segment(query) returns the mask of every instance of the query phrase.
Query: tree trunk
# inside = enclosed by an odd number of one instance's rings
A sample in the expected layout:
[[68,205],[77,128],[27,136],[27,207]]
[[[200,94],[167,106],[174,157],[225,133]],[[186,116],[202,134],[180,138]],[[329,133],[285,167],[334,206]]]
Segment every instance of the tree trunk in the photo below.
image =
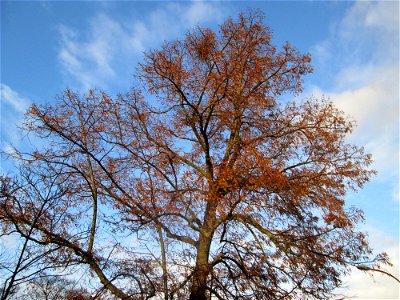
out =
[[207,300],[206,294],[207,288],[207,279],[209,270],[208,267],[208,260],[210,249],[211,241],[213,236],[204,232],[201,231],[199,241],[197,248],[197,255],[195,269],[193,273],[191,292],[189,300]]
[[209,262],[208,262],[210,250],[211,243],[213,238],[215,221],[216,219],[216,205],[217,201],[208,200],[206,209],[204,217],[204,222],[200,232],[199,238],[197,246],[197,252],[196,263],[195,268],[193,274],[191,291],[189,299],[192,300],[207,300],[207,279],[209,272]]

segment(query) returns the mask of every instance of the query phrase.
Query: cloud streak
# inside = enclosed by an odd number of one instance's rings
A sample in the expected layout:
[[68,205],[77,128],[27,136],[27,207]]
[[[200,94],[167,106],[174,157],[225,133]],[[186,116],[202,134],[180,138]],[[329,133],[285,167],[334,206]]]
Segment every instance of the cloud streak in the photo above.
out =
[[[5,84],[1,83],[1,89],[0,118],[0,134],[1,138],[0,145],[1,150],[9,154],[12,149],[11,144],[15,146],[21,146],[22,134],[18,127],[21,123],[23,119],[23,115],[26,111],[31,103],[29,99],[23,97],[9,86]],[[8,164],[6,161],[0,160],[0,171],[5,172],[8,168]]]
[[113,54],[115,56],[114,41],[120,38],[124,38],[122,30],[118,24],[104,15],[100,15],[95,18],[102,25],[96,26],[91,21],[89,40],[82,40],[77,32],[65,26],[60,26],[59,31],[61,38],[60,42],[61,46],[59,50],[58,57],[62,65],[66,75],[78,82],[80,86],[86,89],[92,86],[104,84],[106,80],[115,76],[114,71],[111,66]]
[[25,98],[20,96],[17,92],[12,89],[8,85],[1,83],[0,87],[1,93],[1,100],[2,112],[6,110],[4,106],[10,106],[11,109],[19,113],[24,113],[28,107],[29,106],[29,102],[30,101]]
[[121,86],[120,82],[131,84],[128,80],[131,76],[138,61],[146,49],[157,47],[165,40],[172,39],[182,34],[195,25],[221,18],[221,12],[216,9],[214,4],[209,2],[193,2],[189,4],[175,3],[164,3],[153,10],[145,20],[141,19],[127,20],[114,19],[103,12],[98,14],[92,18],[86,31],[80,32],[64,25],[59,26],[60,45],[58,57],[68,84],[80,89],[97,88],[109,88],[113,86]]

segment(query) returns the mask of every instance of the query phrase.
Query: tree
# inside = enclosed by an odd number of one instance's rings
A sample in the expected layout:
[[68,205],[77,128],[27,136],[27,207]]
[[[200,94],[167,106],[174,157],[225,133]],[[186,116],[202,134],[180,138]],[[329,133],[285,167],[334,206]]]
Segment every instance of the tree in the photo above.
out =
[[[0,195],[3,197],[8,197],[7,204],[13,206],[12,214],[6,207],[4,202],[0,207],[5,210],[0,215],[1,224],[3,229],[0,233],[1,237],[9,236],[16,239],[16,235],[20,235],[19,244],[17,240],[15,246],[11,249],[0,244],[0,273],[3,280],[0,283],[0,299],[7,299],[17,292],[19,287],[30,281],[45,277],[44,274],[45,270],[55,268],[55,263],[49,263],[48,259],[54,252],[59,250],[60,246],[52,245],[44,249],[38,249],[35,244],[34,236],[37,234],[36,229],[40,219],[44,217],[46,208],[54,198],[60,197],[56,194],[39,195],[38,190],[43,186],[22,169],[20,175],[23,179],[23,185],[17,180],[12,182],[6,178],[2,178],[2,182]],[[20,202],[18,198],[13,196],[18,190],[18,195],[36,203],[36,210],[30,211],[31,205],[27,202]],[[30,221],[29,223],[22,224],[17,221],[18,214],[28,216]],[[50,181],[46,181],[46,188],[53,183]]]
[[[89,300],[93,299],[86,290],[82,288],[78,288],[78,283],[61,277],[62,276],[50,276],[46,273],[42,273],[41,276],[29,281],[25,286],[23,290],[18,293],[14,299],[23,300]],[[101,299],[100,297],[95,299]]]
[[374,172],[368,168],[372,158],[361,148],[345,142],[354,125],[330,101],[311,98],[301,103],[280,100],[281,96],[301,93],[303,76],[312,71],[310,55],[300,53],[288,43],[280,50],[271,44],[271,33],[258,11],[239,15],[238,20],[228,19],[216,32],[206,28],[197,28],[187,34],[185,39],[164,43],[161,49],[147,52],[138,70],[138,85],[128,93],[112,98],[104,92],[90,91],[84,95],[68,90],[52,105],[33,105],[27,113],[25,130],[47,141],[44,146],[29,153],[16,152],[25,171],[35,178],[42,194],[51,195],[52,202],[34,223],[31,213],[41,208],[45,197],[28,197],[19,190],[10,188],[16,179],[3,177],[0,217],[4,228],[33,227],[36,235],[22,235],[42,249],[58,247],[49,259],[57,265],[82,264],[99,282],[99,289],[106,289],[121,299],[270,299],[329,298],[351,266],[375,269],[389,261],[385,253],[373,258],[364,234],[356,231],[356,224],[363,219],[361,210],[346,207],[343,199],[347,190],[361,188]]

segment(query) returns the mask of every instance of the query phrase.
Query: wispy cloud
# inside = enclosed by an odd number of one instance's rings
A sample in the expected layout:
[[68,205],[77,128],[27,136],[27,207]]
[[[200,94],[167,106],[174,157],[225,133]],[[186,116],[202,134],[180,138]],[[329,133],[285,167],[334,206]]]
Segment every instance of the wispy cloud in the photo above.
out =
[[103,15],[99,15],[95,18],[99,25],[96,26],[92,20],[88,36],[91,37],[87,40],[82,40],[82,37],[74,30],[65,26],[60,26],[59,31],[61,38],[61,45],[58,56],[66,74],[70,76],[77,81],[83,88],[87,88],[103,84],[107,79],[112,78],[115,74],[111,66],[113,56],[115,55],[115,42],[119,39],[124,37],[124,33],[118,23]]
[[[392,1],[358,1],[349,9],[346,16],[339,25],[340,27],[340,34],[342,38],[354,40],[355,38],[360,40],[365,39],[365,36],[378,35],[380,40],[392,41],[393,45],[395,45],[396,39],[393,40],[394,36],[399,30],[397,25],[399,21],[399,16],[398,11],[399,7],[399,3]],[[363,30],[362,34],[354,35],[354,31]],[[382,46],[387,50],[387,44],[383,45],[376,45],[377,46]]]
[[[386,65],[394,68],[398,68],[399,53],[399,18],[398,13],[399,7],[399,3],[394,1],[357,1],[347,11],[345,15],[342,19],[331,25],[331,33],[328,38],[315,45],[312,51],[317,66],[316,70],[323,70],[318,77],[325,82],[325,86],[329,85],[331,89],[340,90],[350,89],[364,85],[374,73],[379,76],[376,69]],[[350,74],[354,76],[347,76]]]
[[1,139],[0,144],[1,150],[6,151],[10,149],[10,144],[18,145],[21,141],[21,133],[17,126],[20,125],[24,114],[28,108],[31,102],[30,100],[22,96],[16,91],[9,86],[5,84],[1,83],[0,88],[1,86],[0,119],[0,133]]
[[90,20],[88,28],[80,31],[63,25],[59,26],[60,44],[58,56],[64,71],[68,85],[76,84],[78,88],[88,89],[93,87],[104,88],[109,88],[111,84],[117,85],[121,82],[130,83],[130,76],[134,71],[135,66],[143,51],[150,48],[156,47],[165,40],[173,39],[183,34],[194,25],[200,24],[212,20],[217,20],[221,17],[221,13],[212,2],[193,2],[191,3],[164,3],[157,7],[144,18],[129,20],[112,18],[104,12],[96,15]]
[[1,83],[0,87],[1,93],[1,98],[0,96],[1,102],[2,112],[7,111],[4,106],[10,106],[11,109],[19,113],[24,113],[29,105],[29,100],[21,96],[15,91],[8,86],[8,85]]

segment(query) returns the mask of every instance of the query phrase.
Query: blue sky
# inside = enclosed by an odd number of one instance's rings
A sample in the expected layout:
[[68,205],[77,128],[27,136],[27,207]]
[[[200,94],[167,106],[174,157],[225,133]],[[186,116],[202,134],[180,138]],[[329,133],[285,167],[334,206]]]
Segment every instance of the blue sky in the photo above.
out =
[[[215,28],[229,16],[237,16],[239,12],[249,8],[257,8],[265,13],[267,23],[273,31],[275,44],[279,46],[288,41],[303,52],[311,52],[315,73],[306,78],[304,92],[299,98],[305,98],[312,94],[319,97],[329,97],[359,124],[349,140],[363,146],[374,156],[374,167],[380,173],[361,191],[347,195],[348,203],[361,208],[365,211],[366,221],[361,227],[369,232],[371,243],[377,252],[386,251],[393,257],[394,267],[391,271],[399,274],[398,264],[399,258],[399,149],[399,2],[301,1],[226,2],[173,2],[137,1],[49,2],[1,1],[1,146],[3,150],[11,143],[19,147],[25,146],[15,127],[23,118],[23,113],[32,102],[50,102],[67,87],[83,91],[91,87],[103,89],[112,94],[127,91],[132,84],[136,64],[142,59],[144,50],[158,47],[164,41],[183,37],[187,30],[196,25]],[[392,281],[376,276],[375,282],[355,271],[347,280],[349,288],[347,293],[362,298],[398,298],[399,289]],[[8,165],[3,162],[2,167],[3,172]]]

